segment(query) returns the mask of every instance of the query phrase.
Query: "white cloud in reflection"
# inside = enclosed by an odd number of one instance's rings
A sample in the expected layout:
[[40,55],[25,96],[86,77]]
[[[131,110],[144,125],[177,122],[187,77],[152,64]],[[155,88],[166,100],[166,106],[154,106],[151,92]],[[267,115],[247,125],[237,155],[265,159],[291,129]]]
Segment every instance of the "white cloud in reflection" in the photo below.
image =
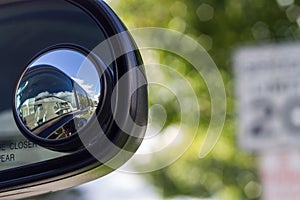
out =
[[90,97],[94,97],[95,96],[95,92],[94,90],[95,86],[93,84],[89,84],[85,83],[85,81],[81,79],[72,77],[72,79],[76,82],[87,92]]
[[87,92],[90,97],[91,98],[95,101],[98,101],[99,99],[100,93],[101,92],[97,91],[96,83],[95,85],[93,84],[87,84],[83,79],[77,78],[72,77],[72,79],[76,82]]
[[95,95],[94,94],[93,99],[94,101],[98,101],[99,99],[100,93],[99,93]]

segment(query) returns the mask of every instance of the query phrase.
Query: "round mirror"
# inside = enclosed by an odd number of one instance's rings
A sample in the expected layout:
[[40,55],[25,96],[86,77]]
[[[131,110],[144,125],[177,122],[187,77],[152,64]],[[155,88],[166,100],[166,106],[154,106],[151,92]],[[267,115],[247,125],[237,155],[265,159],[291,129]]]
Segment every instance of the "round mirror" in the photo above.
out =
[[27,68],[20,79],[16,91],[15,108],[21,125],[34,137],[50,140],[59,140],[68,138],[75,134],[87,125],[95,112],[99,102],[100,97],[101,85],[98,70],[95,60],[88,58],[84,52],[67,48],[61,48],[48,51],[37,57]]

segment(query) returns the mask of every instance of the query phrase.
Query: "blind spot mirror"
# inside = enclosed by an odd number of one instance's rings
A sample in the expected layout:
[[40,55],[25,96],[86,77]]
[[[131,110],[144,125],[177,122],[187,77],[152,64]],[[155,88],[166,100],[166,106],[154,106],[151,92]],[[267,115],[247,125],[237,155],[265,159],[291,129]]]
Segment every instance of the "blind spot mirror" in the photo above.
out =
[[39,143],[39,139],[52,140],[59,140],[68,138],[75,134],[87,125],[89,121],[94,115],[97,106],[99,102],[101,85],[95,61],[90,59],[83,53],[74,49],[62,48],[48,51],[37,57],[26,69],[20,79],[16,92],[15,107],[16,107],[17,119],[19,126],[26,128],[29,134],[24,134],[31,139],[33,139]]

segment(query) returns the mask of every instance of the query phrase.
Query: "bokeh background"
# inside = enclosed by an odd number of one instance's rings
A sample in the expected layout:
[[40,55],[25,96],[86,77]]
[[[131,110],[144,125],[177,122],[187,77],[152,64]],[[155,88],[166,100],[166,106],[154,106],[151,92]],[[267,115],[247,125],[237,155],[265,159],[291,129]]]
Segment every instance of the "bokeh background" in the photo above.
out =
[[[223,200],[260,199],[262,190],[257,168],[257,155],[241,150],[237,141],[238,133],[236,127],[236,103],[232,61],[233,53],[238,47],[250,44],[255,45],[299,40],[300,34],[300,1],[294,0],[167,0],[160,1],[150,0],[108,0],[106,1],[123,21],[129,29],[147,27],[161,27],[175,30],[183,33],[193,38],[203,46],[215,62],[223,78],[226,89],[227,99],[227,113],[226,120],[222,134],[217,144],[211,153],[203,159],[199,159],[199,151],[209,123],[211,111],[209,94],[203,81],[200,76],[195,75],[193,67],[184,60],[171,56],[165,52],[153,51],[142,52],[145,61],[150,62],[151,60],[172,67],[181,73],[191,83],[201,105],[201,122],[194,142],[182,156],[170,166],[153,172],[141,174],[128,174],[121,172],[116,172],[101,179],[73,189],[30,199],[178,199],[219,199]],[[150,106],[159,102],[166,110],[168,117],[163,129],[167,130],[171,127],[176,127],[180,122],[180,115],[176,101],[166,93],[158,93],[156,87],[149,88]],[[131,166],[133,168],[157,162],[161,160],[154,157],[146,163],[136,163]],[[160,76],[164,76],[166,83],[173,78],[161,72]],[[151,117],[155,122],[155,113]],[[186,131],[186,135],[193,134]]]

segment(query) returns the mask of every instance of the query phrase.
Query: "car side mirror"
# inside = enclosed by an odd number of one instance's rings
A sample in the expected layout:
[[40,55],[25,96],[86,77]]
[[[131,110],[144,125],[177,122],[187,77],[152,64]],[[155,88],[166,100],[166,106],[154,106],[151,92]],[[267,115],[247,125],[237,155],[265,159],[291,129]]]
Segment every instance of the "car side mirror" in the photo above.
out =
[[147,83],[140,54],[132,38],[118,17],[103,1],[89,0],[82,1],[78,0],[23,0],[0,1],[0,31],[1,35],[0,44],[1,53],[0,58],[2,66],[0,75],[2,83],[0,89],[2,95],[0,107],[0,199],[9,199],[22,198],[68,188],[96,179],[109,173],[121,166],[133,155],[141,143],[146,129],[148,111]]

